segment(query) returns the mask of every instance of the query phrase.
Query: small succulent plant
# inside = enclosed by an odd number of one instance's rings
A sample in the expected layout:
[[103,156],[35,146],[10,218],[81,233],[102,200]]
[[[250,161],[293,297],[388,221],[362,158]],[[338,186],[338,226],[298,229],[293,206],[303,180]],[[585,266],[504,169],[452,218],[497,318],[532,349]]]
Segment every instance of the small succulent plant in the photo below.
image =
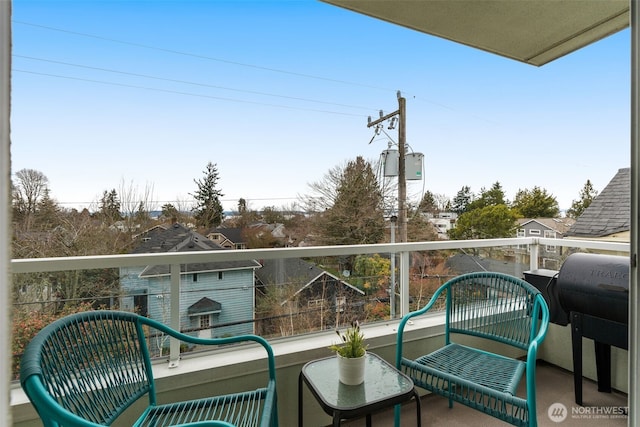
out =
[[340,337],[341,342],[329,346],[329,349],[335,352],[339,355],[346,358],[355,358],[364,356],[368,346],[364,341],[364,334],[361,332],[358,321],[354,321],[351,326],[343,333],[336,329],[336,334]]

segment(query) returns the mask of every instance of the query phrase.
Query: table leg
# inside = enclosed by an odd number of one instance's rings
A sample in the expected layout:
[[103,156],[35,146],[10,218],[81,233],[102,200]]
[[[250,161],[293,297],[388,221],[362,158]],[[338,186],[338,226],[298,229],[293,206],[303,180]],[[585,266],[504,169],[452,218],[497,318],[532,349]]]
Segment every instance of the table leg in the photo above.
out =
[[335,411],[333,414],[333,427],[338,427],[340,426],[341,418],[341,414],[339,411]]
[[366,427],[370,427],[372,426],[371,419],[371,415],[369,412],[366,416]]
[[299,374],[298,385],[298,427],[303,427],[303,401],[302,384],[303,382],[302,377],[302,373]]
[[417,420],[417,427],[421,427],[421,404],[420,397],[416,389],[414,387],[414,398],[416,402]]

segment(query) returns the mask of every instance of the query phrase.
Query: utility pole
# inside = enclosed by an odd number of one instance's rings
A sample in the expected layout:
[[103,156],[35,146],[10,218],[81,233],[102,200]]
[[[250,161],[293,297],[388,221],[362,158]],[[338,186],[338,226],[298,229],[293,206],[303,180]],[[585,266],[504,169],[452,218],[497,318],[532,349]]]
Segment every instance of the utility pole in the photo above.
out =
[[398,152],[399,156],[398,163],[399,170],[398,179],[398,220],[399,242],[407,242],[407,220],[406,197],[406,173],[405,162],[406,140],[406,99],[402,97],[400,91],[397,92],[398,104],[398,110],[383,116],[381,111],[380,118],[374,121],[369,117],[367,127],[375,126],[393,117],[398,116]]

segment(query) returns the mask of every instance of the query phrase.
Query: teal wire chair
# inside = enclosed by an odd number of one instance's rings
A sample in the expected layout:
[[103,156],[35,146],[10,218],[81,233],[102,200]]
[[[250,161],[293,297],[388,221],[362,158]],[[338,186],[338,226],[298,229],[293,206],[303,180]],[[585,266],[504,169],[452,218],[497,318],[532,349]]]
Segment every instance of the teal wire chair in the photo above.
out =
[[[505,274],[489,272],[479,272],[458,276],[443,284],[423,308],[405,315],[400,322],[397,336],[396,367],[412,378],[416,386],[448,398],[450,407],[456,401],[516,426],[537,426],[536,407],[536,360],[538,347],[545,338],[549,321],[549,310],[541,293],[533,286],[521,279]],[[445,312],[445,342],[443,347],[429,354],[410,358],[403,354],[404,331],[408,321],[412,318],[426,313],[433,308],[441,309],[442,302],[444,296]],[[487,339],[514,347],[526,353],[526,359],[522,360],[456,343],[452,338],[453,334],[462,334]],[[526,375],[526,398],[516,395],[519,382]],[[400,411],[396,407],[395,422],[399,425]]]
[[[147,394],[148,404],[133,425],[137,427],[198,426],[276,427],[278,423],[276,389],[275,362],[272,348],[264,338],[253,335],[243,335],[225,338],[204,339],[186,335],[156,321],[133,313],[103,310],[78,313],[60,319],[42,329],[27,346],[21,360],[20,379],[22,386],[46,427],[71,426],[109,426],[130,406]],[[148,340],[152,333],[162,333],[193,345],[216,346],[243,342],[256,343],[264,348],[268,367],[264,386],[250,391],[225,394],[177,403],[157,404]],[[210,388],[215,391],[215,381]]]

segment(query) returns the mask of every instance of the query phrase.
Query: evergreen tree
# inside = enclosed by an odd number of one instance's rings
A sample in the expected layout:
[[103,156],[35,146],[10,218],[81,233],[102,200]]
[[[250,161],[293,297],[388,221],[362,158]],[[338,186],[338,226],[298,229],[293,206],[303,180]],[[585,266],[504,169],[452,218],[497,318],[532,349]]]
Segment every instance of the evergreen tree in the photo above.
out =
[[461,240],[497,238],[513,237],[517,226],[517,216],[514,211],[503,204],[487,206],[482,208],[471,210],[460,215],[456,223],[455,227],[448,232],[450,239]]
[[35,216],[35,224],[38,229],[44,231],[49,231],[56,227],[60,222],[59,214],[61,210],[56,201],[50,197],[50,190],[46,188],[42,197],[38,204]]
[[506,201],[504,192],[499,182],[495,182],[489,190],[482,188],[481,192],[479,197],[468,204],[466,210],[467,212],[471,210],[476,209],[483,208],[487,206],[508,205]]
[[109,192],[105,190],[101,199],[99,207],[99,212],[102,218],[106,221],[111,224],[122,219],[121,210],[121,204],[117,193],[115,189],[113,189]]
[[161,216],[167,219],[171,219],[173,218],[177,219],[179,213],[177,209],[174,205],[170,203],[165,203],[161,208]]
[[318,233],[326,244],[337,245],[379,243],[384,238],[385,223],[383,213],[383,199],[380,187],[370,163],[359,156],[353,161],[348,162],[340,175],[335,192],[334,204],[318,217]]
[[559,216],[560,210],[556,198],[552,195],[547,193],[547,191],[536,186],[531,190],[519,190],[516,195],[513,204],[513,209],[521,216],[525,218],[554,218]]
[[196,205],[192,210],[198,226],[206,229],[220,225],[224,217],[223,210],[220,199],[223,195],[220,190],[216,188],[218,183],[219,175],[216,164],[209,162],[206,167],[203,178],[199,180],[194,180],[198,188],[196,192],[191,194],[196,201]]
[[247,203],[245,199],[244,198],[240,198],[238,201],[238,214],[241,215],[247,212]]
[[587,180],[579,195],[580,198],[577,200],[573,200],[572,203],[571,208],[566,211],[566,217],[577,218],[583,213],[585,209],[589,207],[593,200],[597,197],[598,193],[594,188],[590,180]]
[[471,202],[473,198],[473,194],[472,194],[469,186],[463,186],[458,192],[454,198],[451,208],[451,211],[460,215],[467,211],[467,207]]
[[422,198],[418,208],[419,212],[427,213],[431,214],[435,216],[439,211],[437,201],[433,193],[429,191],[426,191]]

